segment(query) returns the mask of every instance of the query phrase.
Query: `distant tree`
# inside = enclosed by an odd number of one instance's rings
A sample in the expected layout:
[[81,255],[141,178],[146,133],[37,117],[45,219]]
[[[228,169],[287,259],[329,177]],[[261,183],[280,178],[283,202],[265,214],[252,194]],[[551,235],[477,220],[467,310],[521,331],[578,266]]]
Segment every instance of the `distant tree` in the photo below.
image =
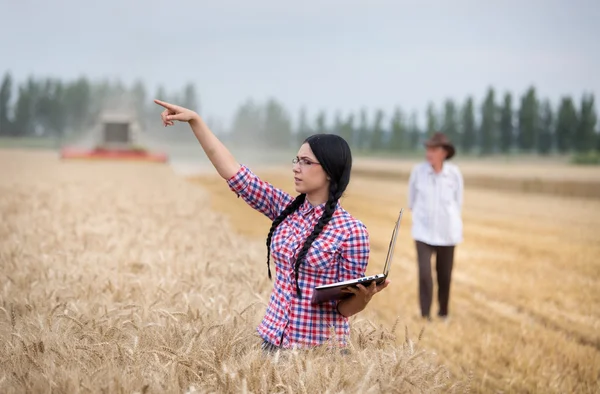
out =
[[489,154],[493,152],[497,127],[496,107],[494,90],[490,87],[487,92],[486,97],[482,106],[482,115],[480,127],[481,154]]
[[65,110],[67,113],[66,125],[71,129],[78,133],[82,132],[85,126],[90,120],[92,93],[90,84],[85,77],[81,77],[73,83],[67,85],[64,92],[64,100]]
[[392,118],[390,127],[391,131],[391,140],[389,146],[390,149],[394,151],[402,151],[406,149],[406,126],[404,123],[404,116],[402,110],[397,107]]
[[321,110],[317,115],[315,122],[315,133],[319,134],[323,134],[328,132],[326,125],[326,114],[324,110]]
[[420,137],[421,132],[418,126],[418,115],[416,111],[413,111],[410,116],[408,124],[408,133],[410,137],[410,149],[415,150],[419,147]]
[[473,148],[475,144],[475,132],[476,128],[474,112],[474,105],[472,97],[468,97],[462,111],[462,126],[463,131],[461,141],[461,146],[464,153],[469,153]]
[[62,81],[55,79],[49,79],[40,84],[35,107],[35,124],[42,127],[43,131],[57,136],[60,142],[64,134],[67,121],[67,109],[64,98],[65,92]]
[[594,149],[595,129],[597,121],[597,117],[594,104],[594,96],[590,94],[591,95],[582,95],[578,125],[573,145],[577,152],[583,152]]
[[334,134],[340,135],[341,131],[342,131],[343,123],[341,112],[338,109],[335,114],[334,120],[334,124],[331,131]]
[[256,103],[251,99],[249,99],[239,107],[235,114],[232,129],[232,137],[238,145],[256,145],[257,141],[264,138],[264,134],[262,116],[262,112]]
[[352,148],[354,145],[354,114],[350,113],[344,122],[343,122],[340,134],[347,142]]
[[438,125],[437,115],[436,113],[434,103],[430,102],[427,107],[426,112],[427,127],[426,132],[427,136],[431,136],[434,132],[438,131],[439,123]]
[[196,113],[201,114],[201,113],[195,86],[193,83],[190,82],[185,85],[183,96],[183,100],[182,102],[184,107],[194,110]]
[[458,127],[458,118],[456,106],[453,100],[447,99],[444,105],[444,117],[443,124],[442,128],[444,132],[453,143],[457,143],[459,138]]
[[370,134],[367,117],[367,111],[364,107],[360,112],[360,117],[358,129],[358,141],[357,145],[359,149],[364,149],[368,147],[370,138]]
[[274,99],[270,99],[267,103],[265,113],[265,122],[264,126],[266,141],[271,145],[277,147],[286,148],[290,146],[292,142],[291,136],[292,132],[291,121],[289,116],[281,103]]
[[384,145],[383,134],[383,130],[382,125],[383,127],[384,112],[381,110],[377,110],[376,112],[372,130],[371,141],[371,149],[375,151],[379,151],[383,149]]
[[298,143],[301,143],[313,133],[308,125],[306,107],[301,107],[299,114],[299,121],[297,130],[296,135],[297,135]]
[[157,89],[156,98],[159,100],[165,101],[168,99],[167,94],[164,87],[165,86],[159,85]]
[[550,153],[552,149],[554,138],[554,118],[552,108],[550,102],[546,99],[541,106],[540,121],[539,140],[537,145],[538,151],[541,155],[546,155]]
[[503,153],[508,153],[512,147],[513,143],[514,125],[513,119],[512,98],[511,93],[506,92],[504,96],[504,100],[503,105],[501,110],[500,121],[500,151]]
[[131,89],[132,94],[133,98],[135,111],[140,123],[143,128],[146,121],[147,113],[146,109],[149,104],[147,101],[147,94],[146,89],[144,83],[140,80],[136,80],[133,85]]
[[0,136],[5,135],[3,136],[10,135],[11,131],[12,122],[9,116],[9,107],[10,101],[12,97],[12,83],[13,85],[12,75],[8,72],[6,72],[3,78],[2,83],[0,87]]
[[522,151],[531,151],[534,149],[537,138],[537,132],[539,129],[539,105],[534,87],[530,87],[526,93],[522,98],[519,113],[519,146]]
[[26,136],[34,133],[36,124],[37,116],[38,87],[36,81],[30,76],[27,81],[19,86],[17,101],[15,107],[15,111],[12,131],[14,136]]
[[557,150],[562,154],[569,152],[572,148],[578,128],[578,116],[577,111],[571,98],[569,97],[563,97],[560,104],[556,124],[556,132],[555,130]]

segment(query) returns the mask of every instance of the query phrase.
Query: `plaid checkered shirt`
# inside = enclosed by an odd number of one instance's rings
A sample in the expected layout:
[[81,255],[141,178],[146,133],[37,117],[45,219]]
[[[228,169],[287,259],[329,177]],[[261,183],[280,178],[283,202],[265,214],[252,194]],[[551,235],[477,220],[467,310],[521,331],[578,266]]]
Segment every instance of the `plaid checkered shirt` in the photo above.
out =
[[[266,312],[261,323],[257,329],[259,335],[271,344],[285,348],[309,348],[327,343],[330,339],[336,341],[338,346],[346,347],[349,336],[349,328],[348,319],[337,311],[337,300],[317,305],[311,303],[312,292],[314,287],[335,282],[354,279],[365,275],[370,252],[369,235],[364,224],[352,216],[338,204],[332,219],[313,243],[299,269],[298,284],[301,290],[302,298],[297,298],[295,285],[294,264],[296,257],[324,211],[324,204],[314,207],[306,200],[297,211],[289,215],[276,229],[272,238],[271,249],[272,263],[275,268],[275,281]],[[250,206],[265,215],[272,221],[293,201],[294,197],[261,179],[243,164],[237,173],[226,181],[230,188]]]

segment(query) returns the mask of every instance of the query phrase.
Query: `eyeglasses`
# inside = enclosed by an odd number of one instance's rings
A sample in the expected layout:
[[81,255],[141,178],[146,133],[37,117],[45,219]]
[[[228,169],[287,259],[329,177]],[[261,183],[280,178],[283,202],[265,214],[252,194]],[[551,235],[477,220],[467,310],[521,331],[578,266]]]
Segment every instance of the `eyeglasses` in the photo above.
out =
[[313,162],[304,158],[300,158],[296,157],[292,160],[293,165],[299,163],[301,167],[308,167],[312,165],[318,165],[321,163]]

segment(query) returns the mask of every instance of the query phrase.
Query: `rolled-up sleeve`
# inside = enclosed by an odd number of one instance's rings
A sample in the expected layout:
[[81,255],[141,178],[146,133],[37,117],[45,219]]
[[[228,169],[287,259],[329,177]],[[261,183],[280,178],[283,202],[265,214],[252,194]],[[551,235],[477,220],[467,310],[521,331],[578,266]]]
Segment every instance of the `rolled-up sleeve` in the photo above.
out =
[[270,220],[274,220],[279,214],[293,199],[289,194],[267,182],[262,180],[245,165],[241,165],[240,170],[226,181],[230,189],[240,197],[251,207],[267,216]]

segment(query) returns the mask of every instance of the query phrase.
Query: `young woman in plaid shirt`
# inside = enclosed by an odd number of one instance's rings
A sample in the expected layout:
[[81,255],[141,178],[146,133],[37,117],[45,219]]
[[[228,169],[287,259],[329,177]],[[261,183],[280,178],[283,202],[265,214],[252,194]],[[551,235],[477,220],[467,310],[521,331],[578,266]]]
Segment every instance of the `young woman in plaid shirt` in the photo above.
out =
[[221,177],[226,180],[229,187],[251,207],[267,216],[272,222],[267,238],[267,258],[268,274],[271,279],[270,259],[272,254],[275,271],[275,283],[265,315],[257,330],[264,342],[262,347],[270,350],[278,348],[310,348],[336,341],[338,346],[346,347],[349,335],[348,318],[364,309],[374,295],[388,285],[389,281],[377,287],[374,282],[367,288],[358,284],[358,289],[351,289],[352,296],[340,301],[332,301],[317,305],[310,303],[314,287],[334,282],[354,279],[365,275],[370,251],[369,235],[365,226],[341,207],[339,200],[349,184],[352,161],[350,149],[345,140],[338,136],[329,134],[319,134],[309,137],[302,145],[293,161],[295,189],[299,194],[294,197],[262,180],[247,167],[239,164],[228,150],[210,130],[199,115],[185,108],[156,100],[154,101],[165,108],[161,115],[165,127],[173,124],[175,120],[189,123],[203,149]]

